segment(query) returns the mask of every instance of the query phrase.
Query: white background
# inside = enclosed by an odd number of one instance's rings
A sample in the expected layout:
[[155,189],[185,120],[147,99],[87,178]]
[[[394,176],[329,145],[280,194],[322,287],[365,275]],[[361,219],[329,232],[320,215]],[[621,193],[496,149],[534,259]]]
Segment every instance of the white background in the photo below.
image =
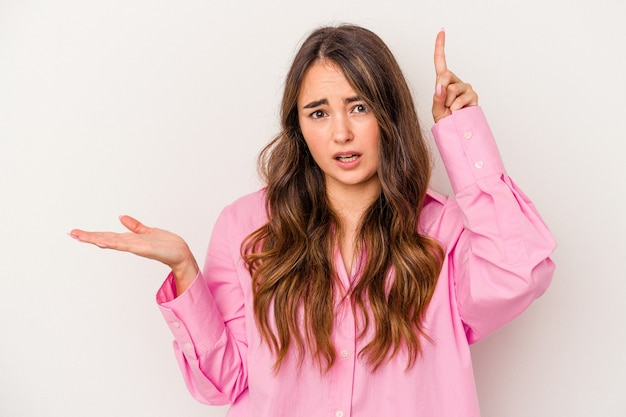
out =
[[[171,350],[171,336],[156,307],[153,295],[168,271],[161,264],[80,244],[65,234],[74,227],[96,230],[121,230],[116,216],[130,213],[150,225],[170,229],[184,236],[201,261],[217,211],[237,197],[259,187],[254,158],[276,131],[283,79],[296,48],[307,33],[320,24],[355,22],[376,31],[393,49],[413,88],[425,129],[431,126],[429,111],[434,81],[432,52],[435,35],[442,25],[447,31],[448,66],[477,89],[510,174],[534,201],[561,244],[554,255],[557,271],[550,290],[516,321],[473,349],[483,417],[626,416],[626,261],[625,180],[626,55],[625,4],[622,0],[568,1],[527,0],[523,2],[443,0],[251,1],[62,0],[54,1],[0,0],[0,416],[223,416],[227,409],[197,404],[186,391]],[[440,164],[433,184],[442,191],[450,190]]]

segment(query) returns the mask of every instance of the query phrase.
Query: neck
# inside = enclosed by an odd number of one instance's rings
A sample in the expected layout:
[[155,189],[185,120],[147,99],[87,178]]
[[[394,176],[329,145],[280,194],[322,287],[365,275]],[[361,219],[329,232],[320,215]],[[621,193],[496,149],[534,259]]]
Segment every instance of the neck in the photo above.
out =
[[340,251],[347,274],[351,276],[354,263],[356,257],[355,252],[357,248],[355,244],[359,227],[364,213],[371,204],[379,197],[381,188],[378,179],[368,183],[355,186],[348,186],[344,185],[336,186],[332,186],[328,185],[326,190],[330,206],[337,216],[339,221],[337,237]]
[[328,187],[327,192],[329,203],[334,212],[338,215],[341,222],[341,227],[350,229],[355,228],[359,223],[363,214],[370,205],[379,197],[381,189],[379,181],[377,181],[371,183],[358,186]]

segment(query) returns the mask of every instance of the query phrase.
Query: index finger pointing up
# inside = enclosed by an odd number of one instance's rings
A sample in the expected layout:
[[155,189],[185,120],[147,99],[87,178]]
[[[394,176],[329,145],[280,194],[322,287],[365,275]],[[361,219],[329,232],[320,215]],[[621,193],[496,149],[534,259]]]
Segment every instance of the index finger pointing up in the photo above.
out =
[[434,54],[434,61],[436,73],[440,74],[448,69],[447,68],[444,49],[445,45],[445,32],[442,28],[438,34],[436,40]]

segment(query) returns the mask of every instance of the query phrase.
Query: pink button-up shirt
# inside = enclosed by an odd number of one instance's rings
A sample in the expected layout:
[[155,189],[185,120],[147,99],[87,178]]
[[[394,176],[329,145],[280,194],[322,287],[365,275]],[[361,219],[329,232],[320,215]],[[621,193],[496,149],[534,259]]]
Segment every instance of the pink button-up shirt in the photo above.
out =
[[[410,417],[478,417],[479,413],[469,346],[512,320],[547,289],[555,267],[549,257],[555,246],[555,241],[532,204],[506,174],[494,140],[480,107],[468,107],[440,120],[432,129],[455,194],[453,199],[429,192],[421,217],[420,231],[439,240],[446,252],[442,271],[424,320],[424,328],[432,342],[423,339],[423,352],[413,367],[407,370],[407,355],[402,351],[374,372],[358,354],[367,341],[358,340],[355,318],[349,305],[337,304],[333,340],[339,358],[329,373],[323,374],[307,360],[299,371],[295,357],[289,357],[276,375],[272,370],[275,359],[261,338],[253,316],[251,278],[240,256],[240,243],[250,233],[266,222],[265,197],[263,190],[241,198],[223,210],[214,227],[204,267],[188,290],[177,297],[171,275],[156,294],[159,306],[175,337],[174,350],[189,391],[199,401],[210,404],[232,404],[228,415],[232,417]],[[336,270],[345,287],[349,287],[349,279],[338,250],[335,257]]]

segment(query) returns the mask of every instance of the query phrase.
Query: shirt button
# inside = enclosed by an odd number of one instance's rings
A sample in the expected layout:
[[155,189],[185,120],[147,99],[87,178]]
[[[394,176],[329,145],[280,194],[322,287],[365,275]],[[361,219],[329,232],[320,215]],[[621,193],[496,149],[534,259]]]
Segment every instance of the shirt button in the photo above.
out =
[[481,169],[484,165],[483,161],[478,161],[475,163],[475,167],[478,169]]
[[176,321],[175,321],[171,323],[172,327],[176,328],[180,328],[181,324],[180,326],[180,322]]
[[348,351],[344,349],[345,350],[341,350],[340,354],[342,358],[347,358],[348,356]]
[[464,138],[466,139],[470,139],[472,137],[472,133],[471,131],[468,131],[464,132]]
[[336,417],[342,417],[344,416],[344,412],[340,410],[337,410],[335,414]]
[[188,342],[183,345],[184,349],[189,350],[191,350],[193,346],[192,345],[192,344]]

